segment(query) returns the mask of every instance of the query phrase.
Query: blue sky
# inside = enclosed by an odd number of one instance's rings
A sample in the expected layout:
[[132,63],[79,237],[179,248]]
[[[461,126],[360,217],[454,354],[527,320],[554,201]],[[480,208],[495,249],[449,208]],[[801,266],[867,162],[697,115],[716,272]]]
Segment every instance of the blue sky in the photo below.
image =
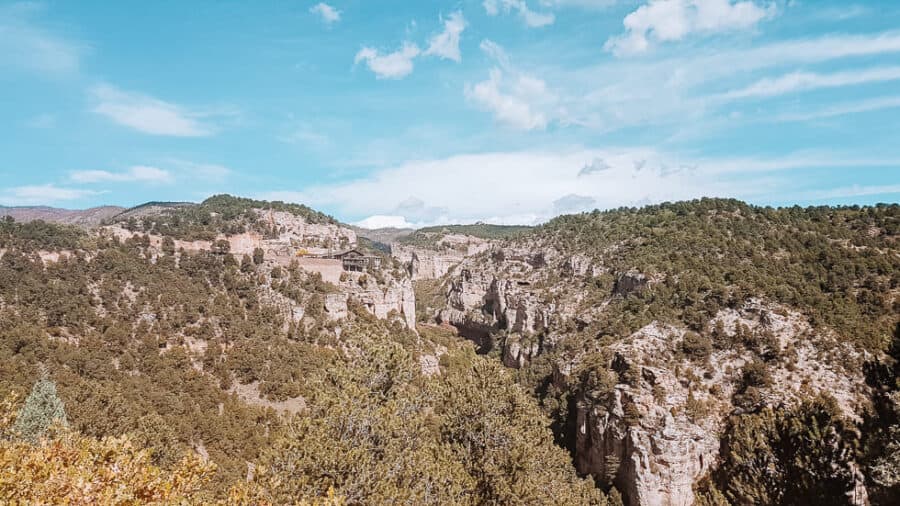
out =
[[152,200],[199,200],[220,192],[305,203],[348,221],[375,225],[461,222],[536,223],[560,213],[708,196],[731,197],[771,205],[897,202],[900,190],[900,2],[796,0],[622,0],[304,1],[82,2],[0,2],[0,205],[48,205],[76,208],[105,204],[129,206]]

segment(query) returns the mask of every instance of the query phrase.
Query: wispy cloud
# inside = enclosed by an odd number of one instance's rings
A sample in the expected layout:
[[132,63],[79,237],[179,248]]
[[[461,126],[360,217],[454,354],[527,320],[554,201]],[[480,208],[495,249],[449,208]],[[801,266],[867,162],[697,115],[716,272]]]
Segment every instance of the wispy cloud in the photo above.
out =
[[0,204],[4,205],[13,206],[45,205],[68,201],[73,201],[97,195],[103,192],[73,188],[61,187],[50,184],[44,185],[30,185],[13,187],[0,190]]
[[489,16],[496,16],[502,13],[508,14],[514,12],[518,14],[526,25],[530,27],[541,27],[553,24],[555,21],[555,14],[547,12],[545,13],[535,11],[530,8],[525,0],[484,0],[482,5]]
[[774,118],[778,121],[806,121],[867,112],[884,110],[887,109],[900,108],[900,96],[895,96],[891,97],[882,97],[849,103],[845,103],[819,109],[808,112],[790,113],[782,114]]
[[[723,107],[731,105],[736,98],[723,99],[723,95],[730,91],[761,93],[762,89],[748,90],[755,84],[762,82],[776,70],[783,72],[824,63],[849,67],[857,60],[900,53],[900,32],[890,31],[861,35],[828,35],[781,41],[751,46],[744,45],[710,48],[696,47],[688,54],[660,57],[608,59],[589,66],[573,67],[550,65],[539,68],[536,74],[541,76],[569,111],[577,111],[578,118],[568,122],[578,125],[585,125],[598,131],[612,131],[638,125],[675,125],[684,134],[686,122],[703,129],[712,126],[711,119],[721,115]],[[864,74],[867,79],[889,77],[890,72]],[[827,81],[818,81],[805,86],[822,85]],[[741,120],[732,118],[729,122],[736,125]],[[803,92],[797,83],[794,93]]]
[[520,75],[508,80],[500,68],[495,68],[490,71],[490,75],[488,79],[466,88],[466,97],[477,106],[492,113],[498,122],[517,129],[526,130],[543,129],[547,127],[549,120],[546,114],[539,109],[541,105],[550,102],[554,102],[555,98],[548,90],[545,82],[534,77]]
[[594,10],[606,9],[615,6],[616,4],[623,3],[623,0],[542,0],[539,2],[543,7],[550,8],[559,8],[570,7]]
[[653,43],[675,41],[679,41],[694,33],[706,34],[754,28],[762,20],[775,14],[774,3],[767,6],[758,4],[753,0],[736,1],[728,0],[650,0],[624,18],[625,34],[610,38],[603,47],[619,56],[623,56],[647,51]]
[[427,49],[424,54],[452,60],[457,62],[461,62],[461,55],[459,45],[461,34],[467,26],[466,22],[461,12],[457,11],[449,15],[444,21],[444,31],[433,36],[430,41]]
[[401,79],[412,73],[414,69],[414,60],[421,56],[431,56],[461,62],[461,55],[459,45],[461,33],[465,30],[467,24],[461,12],[456,11],[443,20],[443,30],[430,38],[427,48],[423,51],[417,44],[407,40],[395,51],[388,53],[383,53],[378,49],[366,45],[356,53],[353,64],[365,63],[378,79]]
[[486,38],[480,45],[481,50],[498,65],[490,71],[488,79],[474,84],[467,84],[464,90],[467,100],[478,108],[492,113],[497,123],[520,130],[542,130],[553,124],[563,125],[578,124],[583,121],[575,118],[567,112],[566,101],[544,80],[534,75],[521,71],[514,66],[502,46]]
[[7,66],[53,75],[73,74],[79,70],[82,57],[88,49],[85,44],[59,36],[40,27],[34,18],[42,9],[39,4],[22,2],[0,7],[0,68]]
[[364,62],[371,71],[380,79],[400,79],[410,74],[414,69],[413,60],[422,52],[417,45],[406,41],[398,50],[391,53],[381,54],[377,49],[370,47],[363,47],[356,55],[353,62],[357,64]]
[[70,178],[73,182],[82,183],[135,182],[165,184],[174,182],[175,178],[170,172],[156,167],[148,166],[138,165],[121,172],[113,172],[102,170],[89,170],[75,171],[70,174]]
[[744,88],[727,93],[721,96],[724,100],[757,97],[771,97],[793,92],[814,90],[821,88],[830,88],[857,85],[869,83],[900,80],[900,67],[877,67],[873,68],[825,74],[806,72],[796,72],[773,78],[762,79]]
[[330,25],[341,20],[341,12],[333,7],[323,2],[320,2],[309,9],[310,13],[314,14],[320,17],[322,21],[329,25]]
[[93,102],[92,111],[106,117],[115,122],[147,134],[182,137],[199,137],[213,135],[214,128],[202,120],[211,114],[190,111],[181,106],[139,93],[127,92],[107,84],[101,84],[91,88],[90,95]]

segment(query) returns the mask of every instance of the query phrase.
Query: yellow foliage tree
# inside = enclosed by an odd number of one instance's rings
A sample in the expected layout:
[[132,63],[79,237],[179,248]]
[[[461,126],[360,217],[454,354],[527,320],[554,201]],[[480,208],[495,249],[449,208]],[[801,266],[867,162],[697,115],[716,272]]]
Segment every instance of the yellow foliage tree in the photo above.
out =
[[215,471],[215,467],[194,455],[187,456],[171,470],[163,470],[151,464],[151,452],[134,446],[127,437],[95,439],[84,437],[60,427],[54,439],[43,439],[34,444],[11,437],[15,416],[16,397],[8,396],[0,404],[0,502],[7,504],[70,504],[77,505],[110,504],[120,505],[143,504],[195,504],[204,500],[200,491]]

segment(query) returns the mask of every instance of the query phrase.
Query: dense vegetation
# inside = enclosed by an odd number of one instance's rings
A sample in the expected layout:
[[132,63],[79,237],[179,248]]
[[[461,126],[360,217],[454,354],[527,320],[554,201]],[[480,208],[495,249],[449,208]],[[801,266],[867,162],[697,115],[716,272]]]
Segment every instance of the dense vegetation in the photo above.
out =
[[401,237],[398,242],[405,244],[417,246],[433,247],[445,235],[452,234],[465,235],[483,239],[495,240],[516,238],[533,231],[533,227],[513,225],[499,225],[480,223],[470,225],[445,225],[421,228],[408,235]]
[[[565,251],[592,256],[615,273],[635,269],[651,277],[659,274],[664,280],[635,297],[615,302],[620,306],[609,314],[630,314],[621,325],[609,324],[615,334],[624,335],[654,319],[681,321],[697,329],[720,309],[756,295],[799,309],[810,316],[813,324],[825,324],[839,331],[841,335],[873,351],[887,348],[900,309],[895,298],[900,288],[900,260],[896,252],[900,226],[900,206],[787,208],[776,209],[751,206],[735,200],[705,199],[696,201],[557,217],[537,231],[537,235]],[[596,280],[603,295],[611,292],[615,281],[611,276]]]
[[[900,330],[898,322],[900,206],[770,209],[728,200],[708,200],[563,216],[535,229],[482,225],[426,228],[409,241],[432,245],[451,232],[585,256],[606,270],[576,279],[551,265],[545,277],[529,286],[549,305],[563,292],[583,294],[578,314],[592,317],[550,330],[565,337],[518,371],[503,370],[493,355],[481,356],[442,327],[423,326],[414,334],[397,318],[377,319],[352,300],[348,319],[334,322],[325,312],[325,299],[339,288],[294,266],[274,267],[260,254],[237,259],[224,248],[189,254],[164,241],[159,251],[141,234],[126,241],[41,222],[0,222],[0,398],[13,391],[25,402],[7,401],[0,413],[0,462],[16,472],[0,477],[0,502],[38,496],[46,503],[99,500],[71,483],[90,483],[95,494],[121,493],[134,502],[219,502],[231,504],[279,504],[306,499],[331,504],[621,504],[610,477],[596,477],[601,487],[576,474],[566,450],[576,429],[571,413],[576,403],[601,402],[618,385],[641,381],[634,368],[614,369],[609,347],[653,320],[689,327],[679,347],[679,358],[701,364],[723,349],[747,350],[754,358],[743,367],[736,398],[741,409],[726,418],[717,470],[696,488],[700,504],[840,504],[861,471],[874,504],[887,504],[900,495]],[[800,310],[815,328],[827,328],[870,353],[867,364],[844,363],[840,367],[864,367],[873,394],[872,409],[859,424],[841,417],[828,395],[812,396],[800,406],[765,406],[753,393],[771,383],[768,370],[791,359],[773,352],[772,336],[739,328],[728,334],[709,322],[719,310],[737,307],[753,296]],[[272,235],[254,209],[284,210],[321,224],[334,221],[302,206],[217,196],[197,206],[182,206],[124,221],[129,229],[183,239],[204,239],[251,230]],[[437,281],[417,283],[419,312],[446,304],[446,293]],[[650,280],[645,288],[617,296],[617,273],[638,272]],[[554,367],[578,354],[567,390],[553,384]],[[440,376],[423,375],[419,361],[424,354],[439,354]],[[64,251],[59,261],[42,261],[41,251]],[[515,337],[542,343],[546,334]],[[73,482],[46,480],[46,476],[69,476]]]
[[81,246],[86,234],[82,229],[72,226],[57,225],[38,220],[22,223],[17,222],[7,215],[6,217],[0,218],[0,249],[11,248],[17,248],[30,251],[39,250],[55,251],[65,249],[73,249]]
[[260,217],[258,211],[276,211],[287,212],[303,218],[309,223],[322,224],[337,224],[336,219],[303,205],[290,203],[261,201],[227,195],[215,195],[196,205],[161,206],[165,209],[161,213],[142,214],[139,207],[126,211],[112,220],[122,222],[132,231],[165,235],[184,240],[214,240],[218,234],[234,235],[252,230],[265,234],[275,233]]
[[[16,482],[0,486],[5,498],[35,497],[46,503],[90,500],[65,480],[41,484],[42,476],[93,477],[96,494],[121,492],[137,502],[234,501],[238,504],[279,504],[333,494],[351,504],[402,502],[413,504],[605,504],[605,495],[576,475],[565,451],[553,445],[549,422],[508,373],[463,343],[446,341],[444,376],[426,377],[419,368],[418,355],[434,348],[395,319],[379,320],[354,303],[349,318],[335,323],[323,310],[324,297],[335,287],[294,267],[273,267],[250,257],[240,260],[221,250],[191,254],[151,246],[148,237],[138,235],[126,241],[91,235],[89,251],[74,246],[56,262],[42,262],[37,251],[54,244],[38,237],[64,236],[70,229],[43,224],[32,227],[6,223],[6,250],[0,258],[0,394],[33,392],[21,418],[34,436],[24,440],[9,435],[0,449],[4,462],[20,460],[34,464],[15,475]],[[281,297],[304,309],[301,321],[287,320]],[[67,426],[63,435],[48,430],[47,420]],[[59,412],[64,404],[64,416],[33,416],[50,408]],[[127,472],[106,482],[111,465]],[[248,464],[255,465],[249,483]]]
[[[574,411],[577,406],[595,406],[602,411],[618,385],[634,386],[642,381],[637,367],[615,368],[612,347],[653,321],[688,329],[671,363],[654,364],[677,372],[676,362],[686,360],[703,365],[713,353],[727,351],[752,357],[740,370],[732,402],[737,411],[727,421],[721,444],[720,467],[699,493],[705,504],[844,504],[861,471],[874,504],[894,504],[900,480],[896,467],[900,436],[897,419],[900,402],[894,359],[883,353],[892,349],[900,319],[900,206],[784,208],[754,207],[734,200],[706,199],[559,217],[508,244],[513,251],[532,251],[532,257],[506,261],[498,250],[471,260],[467,267],[519,282],[533,299],[551,308],[577,299],[573,319],[551,314],[551,324],[534,335],[511,335],[501,314],[493,336],[481,350],[499,358],[508,339],[524,347],[540,342],[541,353],[516,372],[519,382],[538,399],[552,420],[557,443],[574,451],[575,431]],[[873,413],[860,412],[867,419],[861,424],[846,419],[835,410],[833,399],[809,395],[802,407],[767,406],[759,391],[773,387],[770,371],[780,368],[792,370],[797,350],[775,346],[772,332],[738,326],[730,332],[712,322],[721,311],[738,309],[753,298],[799,311],[814,329],[869,353],[867,361],[834,355],[828,367],[868,372],[875,389]],[[546,252],[559,262],[577,255],[596,267],[582,277],[556,263],[548,264],[542,255]],[[692,418],[710,415],[705,404],[689,397],[685,409]],[[420,284],[431,300],[439,300],[448,287]],[[561,365],[570,365],[568,383],[561,387],[557,378]],[[487,304],[471,317],[475,323],[495,309]],[[632,426],[640,421],[626,404],[625,421]],[[632,289],[622,288],[625,275],[634,280]],[[608,487],[615,474],[596,478]],[[682,371],[682,381],[692,384],[691,376]],[[823,357],[829,349],[815,351]]]

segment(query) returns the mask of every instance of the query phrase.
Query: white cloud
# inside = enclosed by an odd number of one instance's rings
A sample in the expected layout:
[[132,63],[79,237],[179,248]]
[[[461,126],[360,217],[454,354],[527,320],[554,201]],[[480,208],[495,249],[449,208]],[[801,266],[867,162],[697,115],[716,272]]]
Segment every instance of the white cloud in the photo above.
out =
[[101,170],[85,170],[72,172],[70,175],[71,180],[78,183],[124,182],[136,182],[161,184],[174,182],[175,178],[169,171],[150,166],[137,165],[139,166],[134,166],[123,172],[113,172]]
[[643,5],[625,17],[623,24],[626,30],[625,34],[608,39],[604,48],[619,56],[644,52],[649,49],[653,42],[678,41],[693,33],[715,33],[754,28],[758,22],[775,14],[775,5],[761,6],[754,0],[745,0],[734,2],[730,0],[649,0],[647,4]]
[[555,23],[555,16],[551,13],[543,13],[534,11],[529,8],[525,0],[484,0],[482,4],[487,14],[491,16],[496,16],[502,13],[507,14],[516,11],[528,27],[542,27]]
[[489,57],[493,59],[504,69],[509,69],[511,65],[507,54],[502,46],[488,39],[484,39],[480,44],[480,49]]
[[[594,174],[606,171],[612,168],[606,161],[601,158],[594,158],[593,160],[585,164],[579,172],[578,176],[585,176]],[[641,167],[644,164],[640,164]]]
[[[754,201],[770,200],[796,190],[797,180],[786,175],[791,170],[836,167],[898,167],[898,160],[858,159],[835,153],[809,153],[762,159],[696,158],[675,155],[644,147],[503,152],[459,155],[434,160],[414,161],[377,171],[364,178],[314,186],[299,192],[277,192],[260,196],[265,198],[301,202],[316,208],[327,208],[340,217],[389,216],[367,223],[371,226],[401,223],[398,217],[415,226],[483,221],[498,223],[539,223],[561,212],[579,211],[596,207],[601,209],[697,198],[704,196],[731,197]],[[609,168],[589,175],[579,175],[583,167],[601,158]]]
[[[655,201],[691,198],[703,195],[737,195],[739,190],[717,178],[687,170],[663,173],[662,166],[679,167],[688,162],[661,155],[650,149],[639,149],[600,151],[595,150],[503,152],[453,156],[445,159],[411,162],[376,172],[367,178],[312,187],[300,192],[277,192],[264,197],[301,202],[314,207],[334,209],[340,216],[402,216],[407,222],[419,225],[441,223],[487,221],[501,223],[535,223],[548,219],[562,208],[631,205],[644,199]],[[579,177],[579,173],[586,163],[597,158],[605,159],[611,168],[603,173]],[[638,160],[645,160],[646,167],[638,172],[635,167]],[[441,211],[422,215],[421,209]]]
[[555,215],[564,214],[569,214],[593,210],[596,205],[596,200],[592,197],[575,194],[569,194],[560,198],[553,202],[553,211]]
[[466,27],[466,22],[461,12],[453,12],[444,22],[444,31],[432,37],[428,47],[424,54],[437,56],[441,58],[449,59],[458,62],[462,61],[459,46],[460,36]]
[[196,137],[213,135],[213,129],[208,125],[201,123],[199,119],[209,115],[188,111],[177,105],[142,94],[123,91],[111,85],[102,84],[92,88],[90,94],[94,103],[93,112],[104,116],[119,124],[126,126],[147,134],[184,137]]
[[741,47],[698,47],[685,54],[660,58],[607,59],[590,66],[570,68],[555,66],[541,68],[539,75],[545,79],[568,110],[577,112],[579,119],[569,123],[586,125],[601,133],[641,125],[667,125],[677,129],[681,138],[687,135],[701,135],[716,127],[716,117],[722,118],[720,107],[731,102],[722,100],[722,92],[742,88],[776,70],[784,71],[826,62],[847,65],[857,58],[879,55],[895,55],[900,53],[900,32],[883,32],[863,35],[829,35]]
[[774,78],[764,78],[744,88],[726,93],[720,97],[724,99],[737,99],[755,97],[770,97],[795,92],[819,89],[857,85],[869,83],[900,80],[900,67],[877,67],[868,69],[823,74],[808,72],[796,72]]
[[537,130],[544,129],[553,121],[564,123],[568,122],[562,109],[559,98],[542,79],[518,71],[510,64],[509,59],[501,46],[485,38],[480,45],[482,51],[497,62],[499,66],[491,70],[488,79],[465,87],[465,94],[467,99],[481,109],[491,112],[497,122],[519,130]]
[[354,64],[365,62],[368,68],[380,79],[400,79],[410,74],[413,70],[413,60],[422,52],[417,45],[406,41],[399,50],[391,53],[381,55],[378,50],[370,47],[364,47],[355,55]]
[[571,7],[587,9],[605,9],[613,6],[623,1],[621,0],[541,0],[540,3],[543,7],[550,8],[558,8]]
[[339,21],[341,18],[341,12],[333,7],[323,2],[320,2],[309,9],[310,13],[320,16],[323,22],[329,25]]
[[76,200],[96,195],[100,193],[95,191],[80,189],[60,187],[50,184],[44,185],[30,185],[8,188],[0,191],[0,204],[11,206],[20,206],[49,205],[58,202]]
[[900,52],[900,32],[883,32],[874,34],[856,35],[827,35],[822,37],[778,42],[744,50],[722,52],[716,63],[724,64],[730,62],[739,70],[744,70],[789,64],[812,63],[844,58]]
[[503,71],[498,68],[490,70],[490,77],[486,80],[466,88],[466,97],[480,108],[492,112],[498,122],[517,129],[526,130],[543,129],[547,127],[549,120],[546,114],[539,109],[538,104],[551,102],[555,99],[548,91],[546,85],[542,80],[529,76],[522,75],[512,78],[510,83],[506,83]]
[[354,64],[365,62],[368,68],[375,74],[378,79],[401,79],[413,72],[415,59],[420,56],[433,56],[458,62],[462,61],[459,46],[460,36],[467,26],[466,22],[461,12],[457,11],[449,15],[447,19],[443,20],[444,28],[442,32],[435,35],[430,39],[427,49],[423,52],[417,44],[408,41],[404,42],[398,50],[391,53],[383,54],[377,49],[367,46],[363,47],[356,55],[354,59]]
[[39,4],[29,3],[17,3],[0,8],[0,67],[9,66],[52,75],[72,74],[79,70],[81,58],[87,49],[83,44],[62,38],[37,26],[31,18],[43,8]]
[[840,104],[805,113],[788,113],[780,115],[775,118],[779,121],[806,121],[867,112],[876,111],[887,109],[900,108],[900,96],[882,97],[850,103]]
[[374,215],[354,223],[356,226],[367,229],[392,228],[417,228],[415,225],[407,221],[403,216],[389,215]]

